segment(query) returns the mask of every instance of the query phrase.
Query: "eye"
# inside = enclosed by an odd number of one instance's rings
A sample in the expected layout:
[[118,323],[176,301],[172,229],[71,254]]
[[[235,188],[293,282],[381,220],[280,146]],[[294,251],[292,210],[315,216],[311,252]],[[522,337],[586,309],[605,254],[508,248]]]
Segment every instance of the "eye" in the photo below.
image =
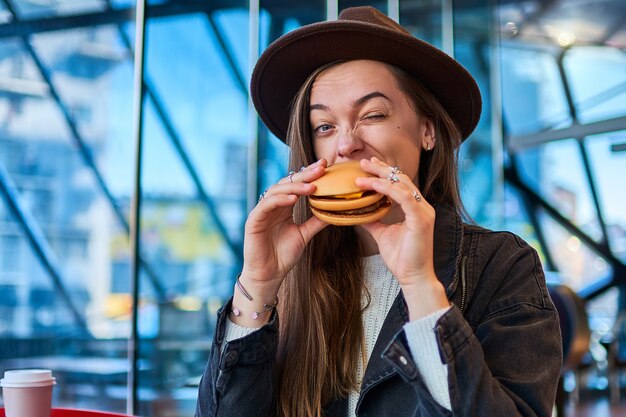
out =
[[384,113],[380,112],[372,112],[365,115],[364,119],[375,120],[381,119],[385,118],[386,115]]
[[327,132],[331,130],[333,126],[329,124],[322,124],[314,128],[314,132],[317,134],[322,134]]

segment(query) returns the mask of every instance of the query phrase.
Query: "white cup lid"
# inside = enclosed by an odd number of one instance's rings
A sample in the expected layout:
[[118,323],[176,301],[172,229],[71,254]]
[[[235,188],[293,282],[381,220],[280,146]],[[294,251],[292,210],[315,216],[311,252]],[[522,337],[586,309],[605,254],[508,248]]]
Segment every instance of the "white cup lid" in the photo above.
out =
[[36,387],[54,385],[56,384],[55,379],[52,375],[52,371],[43,369],[22,369],[20,370],[15,370],[5,371],[4,378],[0,380],[0,386],[9,388],[30,387]]

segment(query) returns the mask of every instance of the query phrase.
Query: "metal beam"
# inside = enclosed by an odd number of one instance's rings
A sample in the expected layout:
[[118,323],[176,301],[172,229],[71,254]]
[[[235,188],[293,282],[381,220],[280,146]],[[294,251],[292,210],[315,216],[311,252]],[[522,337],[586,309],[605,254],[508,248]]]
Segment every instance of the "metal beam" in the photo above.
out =
[[559,269],[554,260],[552,253],[552,249],[547,243],[544,232],[539,221],[536,208],[536,202],[530,198],[528,198],[516,184],[522,182],[515,157],[511,156],[509,159],[509,165],[504,168],[504,179],[519,191],[521,200],[523,204],[528,217],[529,221],[534,229],[538,242],[543,251],[547,268],[552,271],[558,271]]
[[61,269],[54,253],[47,241],[45,235],[28,211],[21,203],[17,187],[12,183],[8,174],[2,165],[0,165],[0,193],[4,198],[10,211],[19,223],[33,251],[51,278],[54,286],[59,293],[62,299],[67,305],[71,313],[79,327],[85,334],[91,337],[87,324],[72,300],[64,285],[65,281],[62,276]]
[[601,121],[584,124],[575,124],[566,128],[541,132],[533,134],[523,135],[512,137],[507,140],[507,149],[512,155],[525,149],[533,147],[553,141],[571,138],[582,138],[588,136],[615,131],[626,130],[626,116],[623,116]]
[[[0,38],[20,36],[26,36],[60,30],[68,30],[103,25],[129,23],[133,21],[135,16],[135,7],[123,7],[121,8],[110,8],[104,12],[100,11],[61,16],[53,16],[24,20],[17,18],[0,25]],[[227,1],[186,0],[182,2],[172,2],[150,6],[146,14],[149,19],[197,13],[206,13],[218,9],[229,9],[234,7]]]
[[211,13],[206,13],[207,20],[211,29],[215,35],[218,44],[222,50],[227,63],[231,70],[236,83],[240,90],[245,95],[249,94],[247,84],[241,71],[237,66],[237,64],[233,54],[230,49],[220,29]]
[[[600,203],[595,180],[590,163],[588,154],[583,143],[584,136],[577,136],[576,138],[583,165],[584,171],[586,175],[597,217],[602,234],[602,244],[608,248],[608,234],[602,211],[600,208]],[[568,49],[564,49],[557,57],[557,65],[561,81],[566,98],[571,119],[574,124],[578,124],[580,120],[574,100],[572,89],[570,83],[564,64],[564,59]]]
[[[240,264],[242,263],[243,249],[241,245],[231,240],[225,227],[218,215],[216,207],[212,199],[206,191],[198,173],[190,159],[187,152],[184,147],[179,135],[169,117],[162,102],[148,78],[144,72],[142,87],[145,95],[151,99],[158,117],[162,123],[167,135],[179,156],[193,183],[201,200],[208,209],[208,213],[222,236],[226,244],[233,253]],[[118,23],[118,32],[122,41],[128,50],[133,52],[132,44],[129,39],[122,26]],[[113,9],[109,0],[105,3],[109,9]],[[154,6],[149,6],[145,12],[147,16],[149,11]],[[244,84],[243,84],[243,93],[248,94]],[[216,35],[219,36],[217,27],[215,27]],[[228,55],[228,49],[223,50]],[[241,89],[241,80],[239,83]]]
[[[76,145],[79,153],[87,167],[91,170],[98,186],[105,196],[118,220],[128,234],[130,231],[130,227],[126,219],[124,214],[117,204],[113,195],[97,167],[89,147],[83,140],[73,119],[70,111],[64,103],[54,85],[50,73],[31,44],[28,37],[24,36],[22,39],[23,46],[30,56],[39,71],[42,78],[48,86],[50,95],[57,105],[69,129],[72,139]],[[154,287],[157,295],[161,301],[166,299],[166,293],[157,276],[153,269],[143,260],[142,263],[150,280]],[[6,0],[2,0],[8,10],[12,15],[15,21],[19,20],[13,8]]]
[[212,199],[205,190],[199,175],[192,162],[187,151],[185,150],[182,142],[173,125],[169,119],[162,103],[162,102],[155,92],[154,88],[150,88],[145,79],[144,81],[147,87],[145,92],[151,100],[158,115],[172,143],[191,178],[196,188],[198,194],[203,203],[207,206],[209,214],[225,242],[236,258],[239,259],[243,256],[243,246],[240,244],[231,240],[227,231],[223,223],[217,214],[217,209]]
[[602,234],[602,243],[608,246],[609,236],[608,231],[601,206],[600,199],[596,184],[597,183],[596,178],[592,169],[590,159],[587,151],[582,141],[578,141],[578,147],[583,164],[584,169],[588,182],[594,207],[596,211],[596,214]]
[[140,342],[139,330],[140,274],[141,215],[142,193],[142,163],[145,87],[143,82],[144,76],[145,51],[146,43],[146,21],[147,0],[138,0],[136,4],[137,10],[135,24],[135,43],[136,49],[134,55],[133,134],[135,142],[135,162],[133,183],[134,187],[131,208],[131,227],[130,231],[131,251],[131,278],[130,276],[132,303],[131,332],[128,342],[128,359],[131,366],[127,378],[127,414],[134,415],[138,407],[138,366]]
[[560,225],[570,233],[577,237],[594,252],[606,260],[612,267],[614,271],[625,271],[626,265],[613,254],[606,243],[598,243],[576,226],[568,219],[563,216],[559,211],[548,203],[535,192],[526,184],[521,181],[509,168],[505,172],[505,177],[509,183],[519,190],[525,198],[529,200],[532,206],[541,208]]
[[624,143],[617,143],[611,144],[611,146],[610,148],[612,152],[622,152],[626,151],[626,142]]

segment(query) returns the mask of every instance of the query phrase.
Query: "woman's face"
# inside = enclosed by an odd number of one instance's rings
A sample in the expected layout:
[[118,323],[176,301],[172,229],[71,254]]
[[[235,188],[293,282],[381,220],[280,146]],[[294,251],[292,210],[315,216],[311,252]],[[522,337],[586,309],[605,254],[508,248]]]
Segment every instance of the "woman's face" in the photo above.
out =
[[314,151],[317,158],[326,158],[329,165],[348,160],[368,159],[375,156],[389,165],[398,167],[411,178],[416,179],[421,148],[433,143],[433,125],[428,119],[418,116],[409,99],[399,87],[393,74],[385,64],[375,61],[357,60],[339,64],[329,68],[320,73],[312,85],[310,103],[310,121]]

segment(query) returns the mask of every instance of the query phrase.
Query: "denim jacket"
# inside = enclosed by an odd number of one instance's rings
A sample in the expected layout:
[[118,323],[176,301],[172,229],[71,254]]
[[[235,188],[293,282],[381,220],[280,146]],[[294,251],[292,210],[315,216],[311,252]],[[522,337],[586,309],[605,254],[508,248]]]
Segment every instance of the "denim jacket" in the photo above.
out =
[[[435,330],[441,361],[448,365],[448,383],[452,410],[447,410],[435,401],[425,385],[413,360],[402,327],[408,320],[408,313],[401,291],[388,313],[366,369],[357,406],[357,416],[389,417],[481,416],[488,417],[551,416],[562,360],[562,350],[558,315],[548,294],[542,269],[537,253],[516,235],[506,232],[494,232],[476,226],[464,224],[456,213],[444,207],[437,207],[435,227],[435,270],[453,305],[437,322]],[[274,372],[278,333],[278,316],[274,312],[269,323],[251,334],[230,342],[224,342],[225,323],[230,307],[230,300],[218,313],[218,323],[208,364],[200,384],[195,417],[276,416],[276,376]],[[339,399],[326,405],[324,417],[348,417],[347,399]]]

